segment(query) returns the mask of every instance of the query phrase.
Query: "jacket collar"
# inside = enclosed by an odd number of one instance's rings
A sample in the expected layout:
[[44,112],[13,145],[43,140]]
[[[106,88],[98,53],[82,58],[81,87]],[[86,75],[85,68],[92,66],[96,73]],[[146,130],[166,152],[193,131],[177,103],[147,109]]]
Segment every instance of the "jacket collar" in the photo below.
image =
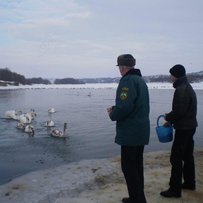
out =
[[132,69],[128,71],[121,79],[128,75],[137,75],[141,77],[142,77],[142,75],[140,69]]
[[173,87],[176,88],[181,85],[184,84],[188,83],[187,77],[185,76],[180,78],[179,78],[173,83]]

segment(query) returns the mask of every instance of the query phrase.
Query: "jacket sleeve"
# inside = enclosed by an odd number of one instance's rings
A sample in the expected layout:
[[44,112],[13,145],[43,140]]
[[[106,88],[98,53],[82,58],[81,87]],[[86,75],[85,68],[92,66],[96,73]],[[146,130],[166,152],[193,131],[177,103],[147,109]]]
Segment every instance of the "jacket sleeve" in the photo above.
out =
[[167,114],[166,115],[165,119],[173,123],[173,122],[178,120],[182,118],[187,113],[190,100],[189,94],[188,96],[187,93],[186,89],[182,90],[183,89],[176,89],[175,94],[174,92],[173,104],[172,111]]
[[128,80],[129,81],[122,81],[119,85],[118,89],[117,90],[116,100],[116,104],[117,105],[113,106],[112,111],[110,115],[111,120],[114,121],[119,121],[125,119],[133,110],[135,105],[134,104],[135,99],[136,101],[137,93],[136,88],[132,81]]

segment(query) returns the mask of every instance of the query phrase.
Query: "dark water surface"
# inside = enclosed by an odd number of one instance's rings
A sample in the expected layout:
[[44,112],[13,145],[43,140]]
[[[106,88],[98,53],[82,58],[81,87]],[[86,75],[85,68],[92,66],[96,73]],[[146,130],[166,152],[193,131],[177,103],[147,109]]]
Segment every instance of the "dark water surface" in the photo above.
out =
[[[32,89],[10,90],[0,90],[0,185],[18,176],[32,171],[81,160],[83,159],[104,158],[115,156],[120,154],[120,147],[114,143],[115,131],[115,122],[110,121],[106,112],[106,108],[114,104],[115,92],[117,90],[111,88],[103,89],[74,89]],[[150,92],[151,114],[150,112],[151,126],[151,134],[150,143],[145,149],[145,151],[150,151],[170,149],[171,143],[165,144],[159,143],[155,133],[156,119],[158,115],[169,111],[171,107],[171,102],[174,90],[162,90],[152,89]],[[37,116],[32,123],[36,130],[33,138],[15,127],[17,122],[13,120],[9,120],[4,118],[5,111],[14,109],[28,112],[31,108],[36,110]],[[202,134],[203,130],[203,90],[196,90],[198,101],[198,118],[199,126],[197,130],[195,138],[197,146],[203,147],[203,138]],[[63,129],[63,123],[67,121],[68,127],[68,139],[59,139],[50,137],[50,130],[44,126],[45,122],[51,118],[54,121],[57,129]],[[48,112],[49,107],[53,107],[57,110],[51,117]],[[87,95],[91,92],[91,96]]]

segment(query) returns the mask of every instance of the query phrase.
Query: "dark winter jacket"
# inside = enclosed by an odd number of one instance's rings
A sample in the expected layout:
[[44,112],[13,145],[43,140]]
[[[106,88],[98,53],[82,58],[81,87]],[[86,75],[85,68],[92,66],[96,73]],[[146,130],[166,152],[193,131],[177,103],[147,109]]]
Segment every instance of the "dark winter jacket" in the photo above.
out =
[[196,118],[197,110],[197,102],[196,95],[192,87],[189,83],[187,79],[187,77],[181,77],[176,80],[173,85],[175,89],[172,106],[172,111],[166,115],[165,119],[173,124],[175,129],[183,129],[181,130],[193,129],[197,127],[197,122]]
[[139,69],[133,69],[128,71],[126,75],[122,77],[119,83],[117,90],[115,105],[112,110],[112,112],[110,115],[111,120],[116,121],[116,133],[115,142],[120,145],[125,146],[135,146],[144,145],[148,144],[149,140],[150,129],[149,112],[149,97],[148,88],[145,82],[142,78]]

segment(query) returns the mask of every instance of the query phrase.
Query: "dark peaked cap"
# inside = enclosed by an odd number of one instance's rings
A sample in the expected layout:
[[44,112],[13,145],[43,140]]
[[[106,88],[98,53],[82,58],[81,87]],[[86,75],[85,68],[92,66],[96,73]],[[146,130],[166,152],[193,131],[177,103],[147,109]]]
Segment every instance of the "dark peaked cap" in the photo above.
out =
[[132,55],[128,54],[125,54],[118,56],[117,61],[117,66],[123,66],[121,65],[129,67],[134,67],[136,63],[136,61],[134,57]]

